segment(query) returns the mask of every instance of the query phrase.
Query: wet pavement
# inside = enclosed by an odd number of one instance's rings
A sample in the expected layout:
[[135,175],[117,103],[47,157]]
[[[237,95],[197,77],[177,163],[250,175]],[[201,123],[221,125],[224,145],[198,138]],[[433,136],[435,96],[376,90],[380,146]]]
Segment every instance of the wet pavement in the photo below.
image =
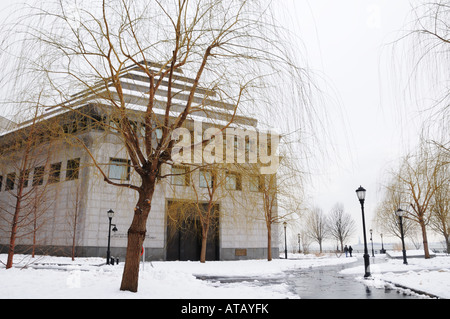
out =
[[302,269],[286,272],[287,276],[286,283],[290,284],[296,294],[302,299],[416,299],[419,297],[412,295],[404,295],[401,290],[389,288],[381,288],[369,287],[364,284],[363,280],[357,280],[356,277],[363,277],[364,273],[359,276],[354,274],[350,275],[339,274],[341,270],[357,266],[363,262],[360,258],[357,262],[341,265],[328,266],[306,269]]
[[[242,277],[234,277],[198,276],[197,278],[210,281],[225,283],[247,282],[256,285],[270,285],[283,283],[289,285],[292,291],[302,299],[416,299],[420,296],[404,294],[402,289],[396,289],[389,285],[385,288],[370,287],[364,284],[364,279],[358,280],[357,277],[363,277],[364,273],[359,276],[357,274],[345,275],[340,273],[342,269],[356,267],[364,262],[360,257],[356,262],[347,264],[300,269],[287,271],[282,275],[268,278]],[[376,263],[371,257],[371,264]]]

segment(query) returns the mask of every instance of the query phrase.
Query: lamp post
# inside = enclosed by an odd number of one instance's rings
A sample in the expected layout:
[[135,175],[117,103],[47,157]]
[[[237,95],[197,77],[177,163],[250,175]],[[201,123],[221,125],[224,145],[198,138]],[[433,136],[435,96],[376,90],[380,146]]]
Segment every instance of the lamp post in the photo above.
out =
[[370,231],[370,238],[372,249],[372,257],[375,257],[374,254],[373,240],[372,233],[373,233],[372,229],[368,230]]
[[363,254],[364,259],[365,269],[365,273],[364,277],[366,278],[371,276],[370,271],[370,264],[368,251],[367,246],[366,234],[365,225],[364,206],[365,196],[366,191],[361,185],[356,191],[357,196],[361,205],[362,215],[363,232],[364,242],[364,256]]
[[107,213],[107,215],[109,219],[109,225],[108,240],[107,255],[106,259],[106,264],[110,265],[110,245],[111,229],[111,225],[112,219],[114,215],[114,212],[111,208]]
[[298,242],[299,246],[298,253],[301,253],[301,247],[300,242],[301,244],[300,239],[300,233],[298,233]]
[[383,239],[383,235],[381,232],[380,234],[382,246],[382,248],[380,252],[381,253],[383,254],[386,253],[385,249],[384,248]]
[[283,222],[284,229],[285,245],[285,259],[287,259],[287,243],[286,234],[287,222],[285,222],[287,221]]
[[396,212],[396,216],[398,216],[399,217],[400,229],[402,245],[403,260],[403,264],[407,264],[407,260],[405,247],[404,238],[403,225],[402,220],[404,213],[404,211],[403,210],[399,208]]

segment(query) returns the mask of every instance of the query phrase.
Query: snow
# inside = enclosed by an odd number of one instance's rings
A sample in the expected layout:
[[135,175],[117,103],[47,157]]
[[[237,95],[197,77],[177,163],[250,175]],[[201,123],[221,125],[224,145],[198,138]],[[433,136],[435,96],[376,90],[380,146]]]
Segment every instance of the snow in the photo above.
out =
[[[411,258],[414,256],[423,256],[423,252],[407,251],[407,265],[403,264],[403,259],[394,259],[379,257],[375,264],[370,264],[370,272],[374,281],[367,280],[357,277],[358,280],[363,280],[367,285],[382,288],[390,283],[415,290],[414,291],[426,293],[441,298],[450,299],[450,256],[446,255],[432,254],[436,257],[430,259],[418,258]],[[341,271],[342,274],[360,274],[364,272],[364,265],[346,269]],[[394,256],[392,252],[387,255]],[[401,251],[397,256],[402,256]]]
[[[25,298],[50,299],[137,299],[141,298],[150,299],[292,299],[300,298],[284,280],[266,280],[284,278],[284,271],[350,263],[349,267],[340,272],[357,280],[361,280],[367,285],[379,288],[394,284],[421,291],[443,298],[450,298],[450,256],[440,256],[430,259],[408,259],[408,265],[403,265],[402,259],[392,259],[377,257],[375,264],[371,264],[372,280],[362,280],[363,268],[361,258],[349,257],[330,255],[322,256],[293,254],[287,259],[275,259],[270,262],[265,260],[219,261],[202,263],[196,262],[147,262],[141,266],[138,293],[125,292],[119,290],[124,263],[117,265],[105,265],[105,260],[101,258],[76,258],[74,262],[70,258],[62,257],[39,256],[33,259],[26,255],[15,255],[13,268],[6,270],[4,266],[7,256],[0,253],[0,298],[5,299]],[[243,277],[243,281],[220,282],[213,277]]]

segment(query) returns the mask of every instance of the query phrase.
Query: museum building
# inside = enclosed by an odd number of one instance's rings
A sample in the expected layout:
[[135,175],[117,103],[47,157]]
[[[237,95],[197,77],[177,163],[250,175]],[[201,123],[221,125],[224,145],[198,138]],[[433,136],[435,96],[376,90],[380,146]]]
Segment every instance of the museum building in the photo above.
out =
[[[31,253],[69,256],[73,253],[77,257],[105,257],[109,240],[111,255],[124,260],[127,244],[127,232],[132,220],[138,197],[136,190],[107,184],[101,170],[112,180],[122,183],[128,181],[138,185],[139,176],[134,172],[118,129],[113,108],[102,102],[98,94],[94,97],[87,92],[81,92],[62,106],[52,107],[36,119],[17,124],[0,117],[0,249],[0,253],[7,253],[13,224],[18,224],[14,253]],[[145,260],[199,260],[201,243],[198,219],[192,211],[192,203],[206,210],[208,187],[220,179],[208,165],[188,173],[186,165],[165,165],[161,168],[168,177],[158,180],[152,202],[143,249]],[[264,175],[250,174],[242,170],[225,169],[220,171],[225,182],[214,200],[215,215],[211,224],[208,237],[207,260],[259,259],[267,257],[267,232],[261,191]],[[207,127],[233,119],[232,126],[257,130],[257,119],[231,113],[233,106],[216,99],[213,91],[200,88],[196,91],[195,102],[202,106],[189,116],[185,126],[194,134],[194,121],[200,121]],[[142,117],[149,80],[138,68],[130,67],[123,72],[121,79],[130,119],[139,138],[143,138]],[[177,70],[175,77],[174,111],[178,100],[180,107],[193,80]],[[157,93],[154,114],[156,118],[164,115],[164,101],[167,91],[162,86]],[[272,227],[272,256],[278,256],[278,238],[277,227]],[[21,212],[17,220],[13,220],[19,194],[21,199]],[[155,127],[152,138],[157,142],[161,132]],[[108,212],[115,212],[109,221]],[[111,96],[112,87],[105,90]],[[18,194],[20,179],[23,183]],[[25,149],[28,155],[24,162]]]

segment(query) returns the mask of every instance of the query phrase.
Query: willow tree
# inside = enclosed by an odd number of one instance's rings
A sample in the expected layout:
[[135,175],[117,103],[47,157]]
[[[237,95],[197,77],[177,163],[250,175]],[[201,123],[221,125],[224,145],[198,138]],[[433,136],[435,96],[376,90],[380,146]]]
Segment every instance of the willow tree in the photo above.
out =
[[418,151],[414,154],[410,154],[404,157],[399,170],[395,176],[404,192],[406,200],[403,204],[407,213],[405,217],[410,219],[418,223],[422,232],[423,245],[425,258],[430,258],[428,243],[427,226],[432,218],[433,199],[436,193],[440,191],[445,185],[448,179],[440,178],[443,167],[441,159],[443,154],[439,152],[435,152],[435,148],[430,147],[426,143],[422,143]]
[[[404,187],[400,182],[399,178],[395,178],[395,172],[390,172],[390,180],[387,181],[386,185],[382,185],[383,196],[380,202],[377,206],[375,220],[377,227],[384,233],[390,234],[401,239],[401,234],[399,220],[395,213],[399,208],[405,206],[409,198],[403,187]],[[418,224],[412,220],[405,217],[402,222],[403,228],[403,233],[405,237],[412,237],[412,235],[416,233]]]
[[[146,233],[146,223],[151,210],[156,183],[165,177],[162,168],[164,164],[172,165],[173,132],[182,127],[194,112],[202,111],[209,117],[218,108],[227,113],[220,125],[222,131],[233,122],[238,111],[258,111],[261,105],[256,105],[259,91],[272,85],[266,77],[293,69],[293,74],[300,74],[285,50],[286,46],[270,13],[270,6],[263,1],[229,0],[202,0],[142,1],[120,0],[86,1],[54,0],[37,3],[13,24],[9,30],[16,36],[11,43],[22,43],[21,64],[33,78],[45,79],[49,92],[55,93],[48,100],[46,107],[54,105],[72,112],[81,112],[80,103],[98,100],[98,105],[104,105],[114,112],[115,122],[114,126],[130,159],[130,167],[139,178],[139,183],[113,181],[107,176],[93,154],[92,161],[109,184],[134,190],[139,194],[128,234],[126,260],[120,289],[134,292],[138,291],[139,255]],[[132,69],[140,72],[146,83],[145,93],[140,97],[143,128],[143,139],[139,139],[130,110],[131,103],[127,96],[129,88],[122,80],[123,74]],[[98,125],[111,128],[109,124],[99,121]],[[160,134],[155,144],[154,135],[158,130]],[[213,95],[218,102],[211,104]],[[184,84],[179,82],[181,77],[186,80]]]
[[49,191],[50,184],[54,182],[50,179],[44,180],[45,169],[49,166],[51,155],[50,150],[55,138],[55,125],[38,125],[38,104],[34,108],[34,113],[30,121],[20,129],[14,129],[3,134],[0,139],[0,171],[9,174],[0,177],[0,188],[4,179],[5,188],[0,200],[0,230],[9,235],[8,255],[6,269],[13,267],[13,259],[19,240],[25,238],[32,238],[32,254],[33,258],[37,243],[36,238],[38,230],[42,228],[48,218],[45,215],[56,194]]
[[404,27],[402,37],[394,43],[398,48],[401,44],[405,49],[405,53],[401,54],[399,66],[404,69],[405,78],[400,78],[400,86],[407,85],[399,89],[407,91],[404,97],[406,106],[416,105],[422,119],[423,133],[427,139],[437,145],[448,154],[450,154],[449,124],[450,120],[450,88],[449,84],[450,70],[450,28],[450,0],[436,0],[432,1],[420,1],[418,5],[414,6],[409,17],[409,21]]

